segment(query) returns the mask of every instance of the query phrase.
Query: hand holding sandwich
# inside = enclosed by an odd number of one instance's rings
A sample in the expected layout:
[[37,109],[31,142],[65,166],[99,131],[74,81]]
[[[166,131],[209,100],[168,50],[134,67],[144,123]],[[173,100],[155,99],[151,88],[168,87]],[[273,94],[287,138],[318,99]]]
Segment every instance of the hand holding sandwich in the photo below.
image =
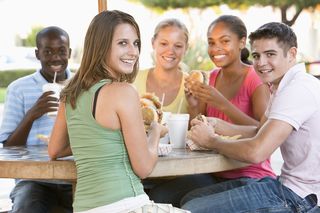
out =
[[[186,77],[185,89],[186,87],[186,92],[190,94],[196,99],[200,102],[206,103],[220,110],[222,110],[226,104],[229,104],[229,101],[215,88],[207,84],[205,78],[203,78],[199,77],[199,71],[195,71],[191,71],[190,75],[187,79]],[[194,72],[198,73],[194,75]]]
[[218,137],[215,133],[214,129],[214,125],[211,124],[213,123],[209,123],[204,115],[198,114],[191,122],[192,127],[189,131],[187,136],[189,140],[187,142],[188,145],[191,150],[200,150],[211,149],[211,141],[214,137]]
[[145,128],[145,130],[148,134],[152,134],[150,133],[159,130],[160,132],[160,137],[163,137],[168,131],[166,127],[162,125],[161,124],[162,119],[163,115],[161,103],[158,97],[151,93],[146,93],[140,97],[140,101],[142,114]]
[[208,118],[203,115],[199,114],[191,122],[192,127],[188,133],[188,138],[187,143],[190,149],[193,150],[214,150],[216,147],[217,142],[220,140],[227,140],[232,141],[238,139],[242,137],[240,134],[231,136],[221,135],[216,133],[216,129],[219,119],[211,117],[208,117]]
[[184,83],[185,88],[185,92],[186,98],[188,102],[188,110],[191,118],[195,117],[199,113],[203,114],[205,112],[206,104],[206,103],[198,99],[194,96],[192,92],[194,87],[199,84],[208,84],[208,78],[207,74],[203,71],[197,70],[192,70],[189,75],[189,76],[185,78],[185,85]]

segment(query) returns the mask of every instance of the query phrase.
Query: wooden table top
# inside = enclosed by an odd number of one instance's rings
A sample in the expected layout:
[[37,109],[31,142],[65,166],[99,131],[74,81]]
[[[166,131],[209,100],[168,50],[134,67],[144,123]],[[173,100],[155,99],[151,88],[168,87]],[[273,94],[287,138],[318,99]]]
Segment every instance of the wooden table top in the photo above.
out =
[[[47,146],[29,146],[27,147],[8,147],[0,148],[0,178],[39,179],[59,180],[76,181],[76,167],[72,156],[53,161],[49,159],[47,151]],[[227,158],[212,151],[192,151],[185,149],[174,149],[169,155],[160,157],[157,164],[149,177],[158,177],[173,176],[216,172],[234,169],[246,166],[247,164]]]

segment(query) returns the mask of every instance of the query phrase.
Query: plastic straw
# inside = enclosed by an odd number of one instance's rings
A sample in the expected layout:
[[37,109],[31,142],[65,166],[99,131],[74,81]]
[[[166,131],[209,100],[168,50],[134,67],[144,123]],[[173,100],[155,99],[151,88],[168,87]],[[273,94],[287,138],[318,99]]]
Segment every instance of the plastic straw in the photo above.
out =
[[162,94],[161,105],[161,110],[164,104],[165,94],[165,93]]
[[178,109],[177,114],[180,114],[183,102],[183,97],[180,101]]
[[55,72],[54,75],[53,83],[56,83],[56,80],[57,72]]

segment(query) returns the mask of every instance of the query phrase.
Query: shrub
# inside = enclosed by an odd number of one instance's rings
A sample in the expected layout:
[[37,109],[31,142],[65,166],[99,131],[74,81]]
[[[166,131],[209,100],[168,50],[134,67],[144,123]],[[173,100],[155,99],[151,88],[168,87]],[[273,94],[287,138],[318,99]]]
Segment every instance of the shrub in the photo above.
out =
[[13,81],[19,78],[30,74],[35,72],[35,70],[33,69],[31,70],[20,70],[0,71],[0,87],[4,87],[5,88]]
[[0,86],[0,104],[4,103],[6,92],[6,88],[1,88]]

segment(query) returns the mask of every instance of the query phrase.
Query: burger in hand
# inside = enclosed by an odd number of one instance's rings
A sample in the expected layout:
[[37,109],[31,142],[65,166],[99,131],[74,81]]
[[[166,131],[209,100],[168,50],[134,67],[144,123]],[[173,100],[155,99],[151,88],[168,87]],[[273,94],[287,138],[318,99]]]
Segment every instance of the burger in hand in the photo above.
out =
[[161,123],[162,118],[163,114],[161,104],[158,97],[155,95],[151,93],[146,93],[140,97],[140,101],[143,119],[146,132],[148,132],[149,129],[152,122],[155,121],[159,123]]
[[207,74],[203,71],[199,70],[193,70],[189,73],[189,77],[187,78],[191,81],[195,81],[194,82],[196,81],[201,83],[208,84],[208,78]]
[[191,89],[192,85],[196,82],[199,82],[203,84],[208,84],[208,78],[207,74],[203,71],[199,70],[193,70],[188,74],[190,75],[186,78],[185,89],[186,92],[191,94]]

